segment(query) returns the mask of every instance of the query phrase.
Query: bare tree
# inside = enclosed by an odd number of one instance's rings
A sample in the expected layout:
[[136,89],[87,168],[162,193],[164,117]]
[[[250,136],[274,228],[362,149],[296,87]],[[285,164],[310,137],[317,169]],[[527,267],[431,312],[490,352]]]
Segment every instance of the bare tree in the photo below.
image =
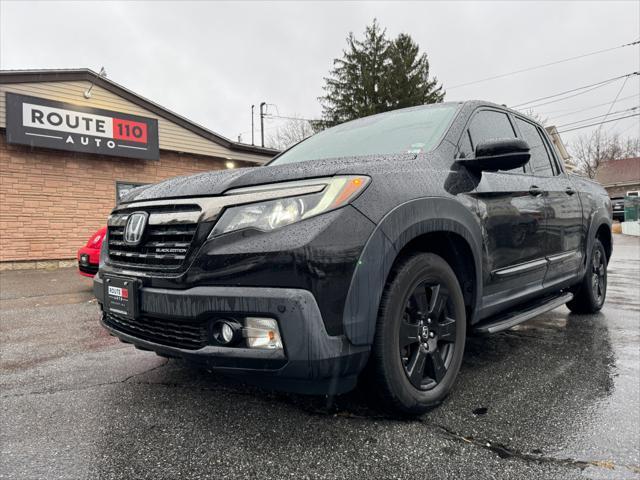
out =
[[288,120],[277,128],[275,132],[268,136],[267,142],[269,147],[280,150],[284,150],[289,147],[297,143],[314,134],[315,130],[309,121],[301,118],[293,118]]
[[640,154],[640,138],[631,138],[621,139],[618,134],[610,135],[600,129],[598,129],[590,135],[578,137],[570,146],[573,162],[577,170],[591,179],[595,178],[600,167],[605,163],[609,161],[630,157],[634,157]]
[[546,127],[549,123],[549,119],[536,112],[536,111],[530,108],[524,112],[525,114],[526,115],[536,121],[542,125]]

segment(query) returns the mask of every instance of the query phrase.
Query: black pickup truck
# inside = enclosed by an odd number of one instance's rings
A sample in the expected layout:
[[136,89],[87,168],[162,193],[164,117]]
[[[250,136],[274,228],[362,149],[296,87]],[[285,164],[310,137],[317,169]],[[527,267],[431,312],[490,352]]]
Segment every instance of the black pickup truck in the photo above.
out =
[[102,308],[102,323],[110,333],[135,346],[168,357],[179,357],[272,388],[315,394],[338,394],[352,389],[361,375],[386,407],[408,414],[419,414],[442,401],[452,387],[461,364],[466,336],[497,333],[565,303],[573,313],[594,313],[602,307],[606,295],[607,263],[612,253],[611,204],[604,190],[593,182],[566,173],[551,140],[540,125],[516,111],[485,102],[469,101],[417,107],[389,112],[346,123],[317,134],[287,150],[262,167],[205,173],[138,188],[129,194],[111,214],[93,290]]

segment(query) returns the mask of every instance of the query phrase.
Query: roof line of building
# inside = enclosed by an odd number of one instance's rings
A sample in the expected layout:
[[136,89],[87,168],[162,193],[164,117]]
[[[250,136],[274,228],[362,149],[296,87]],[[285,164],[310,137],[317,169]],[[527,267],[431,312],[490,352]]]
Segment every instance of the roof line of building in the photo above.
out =
[[44,69],[22,70],[0,70],[0,84],[73,81],[88,81],[128,100],[135,104],[148,110],[159,116],[179,125],[188,130],[202,137],[235,151],[240,151],[262,155],[273,156],[279,152],[278,150],[235,142],[175,113],[148,99],[87,68],[80,68],[76,69]]
[[640,182],[636,180],[631,180],[627,181],[616,182],[604,184],[601,185],[606,188],[612,187],[616,187],[631,186],[636,185]]

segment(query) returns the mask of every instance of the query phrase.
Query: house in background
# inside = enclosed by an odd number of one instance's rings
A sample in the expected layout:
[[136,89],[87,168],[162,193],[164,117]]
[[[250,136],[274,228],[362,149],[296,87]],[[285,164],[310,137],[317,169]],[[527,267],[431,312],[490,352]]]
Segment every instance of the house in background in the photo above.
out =
[[607,162],[598,169],[595,180],[602,184],[611,198],[622,197],[626,196],[628,192],[636,192],[640,190],[640,157],[631,157]]
[[571,157],[566,148],[556,127],[554,126],[547,126],[545,128],[551,139],[555,147],[561,158],[565,168],[569,172],[574,173],[576,169],[575,165],[570,162]]
[[554,126],[549,126],[545,128],[551,139],[561,156],[562,160],[566,163],[570,156],[564,144],[556,127]]

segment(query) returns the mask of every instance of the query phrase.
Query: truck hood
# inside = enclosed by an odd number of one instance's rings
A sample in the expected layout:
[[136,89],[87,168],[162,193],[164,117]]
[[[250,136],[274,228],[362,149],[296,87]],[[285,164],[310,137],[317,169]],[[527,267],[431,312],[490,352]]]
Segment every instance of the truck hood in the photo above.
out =
[[340,158],[334,159],[302,162],[280,165],[214,171],[193,175],[173,178],[160,183],[136,188],[122,199],[122,203],[149,200],[204,196],[213,196],[222,194],[230,189],[242,187],[328,176],[339,174],[367,174],[373,167],[377,169],[387,162],[394,162],[410,160],[415,158],[415,154],[401,154],[399,155],[390,155]]

